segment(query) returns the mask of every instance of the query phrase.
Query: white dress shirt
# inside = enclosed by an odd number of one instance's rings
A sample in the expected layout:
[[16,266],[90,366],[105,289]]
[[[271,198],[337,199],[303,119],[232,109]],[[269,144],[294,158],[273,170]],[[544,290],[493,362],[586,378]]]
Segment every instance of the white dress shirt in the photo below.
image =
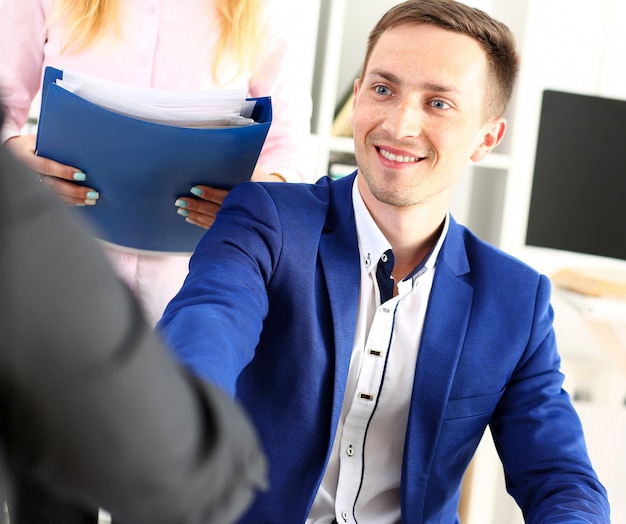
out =
[[338,429],[335,437],[330,459],[306,524],[330,524],[335,518],[338,523],[389,524],[400,522],[400,483],[404,444],[416,362],[426,310],[434,275],[437,257],[448,228],[447,216],[441,236],[432,251],[410,276],[398,283],[398,295],[382,302],[376,275],[381,258],[386,261],[386,252],[391,246],[373,220],[361,197],[355,180],[353,188],[353,200],[361,262],[361,278],[357,321],[351,361]]

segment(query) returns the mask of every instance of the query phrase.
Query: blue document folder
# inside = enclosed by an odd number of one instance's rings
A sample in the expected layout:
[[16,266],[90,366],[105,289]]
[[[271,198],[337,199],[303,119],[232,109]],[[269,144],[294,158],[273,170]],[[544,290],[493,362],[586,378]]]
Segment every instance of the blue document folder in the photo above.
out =
[[206,128],[188,128],[154,123],[119,114],[91,103],[54,83],[57,78],[62,78],[62,70],[47,68],[44,76],[37,142],[37,154],[80,169],[87,175],[86,185],[99,191],[100,197],[96,205],[75,208],[94,226],[97,236],[106,242],[133,250],[168,253],[191,253],[206,230],[188,223],[176,213],[175,200],[181,196],[189,196],[190,187],[199,184],[228,189],[251,177],[272,120],[271,97],[257,98],[252,117],[256,123],[240,127]]

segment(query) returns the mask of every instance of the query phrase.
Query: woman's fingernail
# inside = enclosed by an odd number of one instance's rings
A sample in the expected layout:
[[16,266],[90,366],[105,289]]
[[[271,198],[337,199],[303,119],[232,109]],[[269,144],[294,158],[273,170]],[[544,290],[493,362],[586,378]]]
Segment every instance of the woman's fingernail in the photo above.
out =
[[185,208],[189,205],[188,204],[185,200],[179,199],[178,198],[175,202],[175,205],[180,208]]
[[196,186],[195,186],[191,188],[190,192],[196,196],[202,196],[202,189]]
[[84,181],[86,180],[86,176],[84,173],[80,172],[77,172],[73,174],[73,179],[77,181]]
[[87,199],[84,201],[84,205],[91,206],[95,205],[97,202],[97,200],[91,199]]
[[180,207],[177,211],[178,214],[182,216],[187,217],[188,215],[188,211],[185,209],[180,209]]
[[96,191],[89,191],[86,196],[86,199],[89,200],[97,200],[99,197],[99,193]]

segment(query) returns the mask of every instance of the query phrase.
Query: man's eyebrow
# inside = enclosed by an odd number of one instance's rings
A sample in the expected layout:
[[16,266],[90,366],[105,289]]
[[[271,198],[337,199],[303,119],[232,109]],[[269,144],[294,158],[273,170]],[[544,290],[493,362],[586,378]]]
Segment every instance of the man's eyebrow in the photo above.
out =
[[400,78],[396,75],[386,70],[382,69],[376,69],[372,69],[367,72],[366,76],[373,76],[382,78],[392,83],[401,83]]
[[[458,89],[443,84],[430,82],[424,82],[420,84],[420,88],[429,91],[437,93],[459,93]],[[402,83],[401,79],[395,74],[384,69],[375,68],[368,71],[367,76],[379,77],[391,83],[398,84]]]

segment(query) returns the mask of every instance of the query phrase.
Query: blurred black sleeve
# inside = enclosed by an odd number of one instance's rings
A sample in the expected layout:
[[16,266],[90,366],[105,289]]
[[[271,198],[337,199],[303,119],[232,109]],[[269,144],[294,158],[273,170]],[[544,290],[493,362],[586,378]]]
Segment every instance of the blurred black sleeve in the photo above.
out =
[[0,354],[0,424],[2,453],[9,479],[12,474],[28,475],[72,497],[103,508],[125,523],[226,523],[235,520],[249,505],[258,489],[263,489],[266,481],[266,464],[255,435],[242,410],[219,391],[189,376],[174,363],[159,339],[145,321],[132,294],[115,274],[87,228],[32,174],[0,146],[0,304],[2,347]]

